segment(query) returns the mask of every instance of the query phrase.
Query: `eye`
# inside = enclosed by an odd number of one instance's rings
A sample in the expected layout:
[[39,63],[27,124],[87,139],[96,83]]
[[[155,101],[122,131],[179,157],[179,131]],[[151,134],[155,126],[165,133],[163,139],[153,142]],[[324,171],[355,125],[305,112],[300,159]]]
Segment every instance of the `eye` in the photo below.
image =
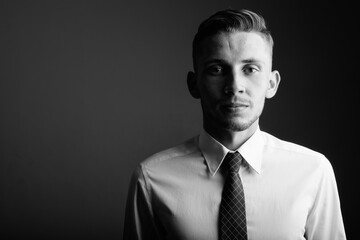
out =
[[259,71],[260,71],[259,67],[258,67],[254,65],[248,65],[243,68],[243,72],[248,75],[253,74]]
[[225,71],[225,70],[222,66],[218,65],[214,65],[207,68],[207,73],[211,75],[216,76],[223,75]]

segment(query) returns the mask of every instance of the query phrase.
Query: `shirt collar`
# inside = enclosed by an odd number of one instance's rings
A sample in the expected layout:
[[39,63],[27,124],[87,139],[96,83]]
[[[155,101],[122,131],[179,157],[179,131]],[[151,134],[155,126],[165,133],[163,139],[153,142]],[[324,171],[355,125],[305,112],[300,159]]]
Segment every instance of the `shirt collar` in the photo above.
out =
[[[204,157],[210,171],[212,175],[215,175],[219,169],[221,164],[228,152],[233,152],[227,148],[211,136],[203,129],[200,134],[199,141],[199,146],[202,153]],[[237,150],[252,169],[253,169],[259,174],[261,174],[262,152],[263,154],[264,141],[259,126],[254,134]]]

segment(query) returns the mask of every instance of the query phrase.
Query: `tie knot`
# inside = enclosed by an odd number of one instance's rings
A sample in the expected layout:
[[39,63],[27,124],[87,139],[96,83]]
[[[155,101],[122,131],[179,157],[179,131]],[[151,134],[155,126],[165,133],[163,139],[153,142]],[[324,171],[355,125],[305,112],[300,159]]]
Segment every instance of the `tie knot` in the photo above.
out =
[[239,171],[242,160],[242,157],[240,153],[236,151],[237,152],[231,153],[230,152],[226,155],[224,164],[225,163],[227,167],[225,168],[227,169],[231,172],[235,172],[237,173]]

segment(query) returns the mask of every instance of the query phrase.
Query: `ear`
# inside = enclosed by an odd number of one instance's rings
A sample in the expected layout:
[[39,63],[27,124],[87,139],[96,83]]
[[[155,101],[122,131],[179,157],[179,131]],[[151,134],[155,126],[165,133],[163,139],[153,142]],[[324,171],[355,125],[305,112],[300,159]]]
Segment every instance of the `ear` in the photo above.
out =
[[194,98],[198,99],[200,98],[200,94],[197,85],[197,78],[196,73],[189,71],[187,75],[187,83],[188,89],[190,93]]
[[276,93],[281,80],[280,73],[276,70],[275,70],[271,72],[271,79],[270,77],[268,88],[266,92],[266,98],[272,98]]

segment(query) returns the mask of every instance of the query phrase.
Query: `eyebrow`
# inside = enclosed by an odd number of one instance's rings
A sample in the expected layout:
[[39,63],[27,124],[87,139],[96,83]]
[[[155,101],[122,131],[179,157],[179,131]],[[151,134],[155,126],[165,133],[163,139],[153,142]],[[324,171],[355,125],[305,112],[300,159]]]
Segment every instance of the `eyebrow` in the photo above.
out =
[[263,61],[253,58],[248,58],[250,59],[244,59],[240,62],[245,63],[261,63],[262,65]]
[[205,66],[206,65],[212,63],[225,63],[227,62],[221,59],[212,59],[204,61]]
[[[253,58],[247,58],[249,59],[245,59],[241,60],[241,63],[251,64],[252,63],[256,63],[263,64],[265,63],[261,60],[260,60]],[[206,65],[212,63],[226,63],[226,61],[222,59],[212,59],[204,61],[205,66]]]

